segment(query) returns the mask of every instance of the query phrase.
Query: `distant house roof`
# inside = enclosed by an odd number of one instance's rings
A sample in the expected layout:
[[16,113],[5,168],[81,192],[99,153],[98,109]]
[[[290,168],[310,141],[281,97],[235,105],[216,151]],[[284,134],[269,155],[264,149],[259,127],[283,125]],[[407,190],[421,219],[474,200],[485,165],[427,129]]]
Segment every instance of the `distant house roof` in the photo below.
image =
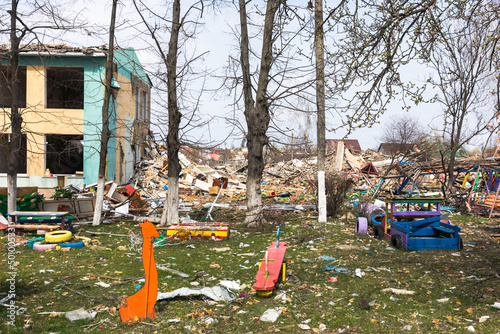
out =
[[390,155],[394,154],[398,152],[407,152],[413,150],[413,146],[412,144],[392,143],[381,143],[377,151],[384,154],[390,154]]
[[[354,139],[343,139],[344,144],[352,153],[357,153],[361,152],[361,148],[359,143],[358,140]],[[336,152],[338,142],[342,140],[342,139],[326,139],[327,151],[329,153]]]

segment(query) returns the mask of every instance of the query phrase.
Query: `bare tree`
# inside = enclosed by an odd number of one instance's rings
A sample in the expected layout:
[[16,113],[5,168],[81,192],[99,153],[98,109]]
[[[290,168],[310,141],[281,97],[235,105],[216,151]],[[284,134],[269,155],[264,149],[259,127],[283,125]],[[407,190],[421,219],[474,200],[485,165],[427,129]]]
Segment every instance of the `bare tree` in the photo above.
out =
[[[20,163],[20,153],[22,148],[23,126],[23,111],[21,107],[19,98],[20,94],[19,87],[20,80],[19,75],[19,69],[20,51],[24,46],[20,43],[27,38],[26,44],[35,42],[42,43],[43,37],[50,31],[55,31],[64,32],[82,26],[74,20],[61,14],[56,4],[47,1],[21,2],[24,12],[20,12],[20,0],[12,0],[7,11],[11,19],[4,21],[5,17],[0,17],[0,33],[9,33],[10,48],[8,49],[7,54],[2,54],[0,58],[7,56],[8,66],[7,75],[8,89],[10,92],[10,111],[3,107],[3,111],[9,115],[11,139],[7,164],[8,212],[15,211],[17,206],[17,177],[18,167]],[[8,4],[2,4],[0,8],[6,8]],[[32,21],[30,17],[35,17],[38,19]],[[40,31],[42,36],[38,35]]]
[[[294,120],[293,126],[284,130],[279,119],[279,114],[302,112],[307,114],[307,110],[301,110],[298,102],[303,100],[311,104],[316,103],[320,115],[324,115],[324,95],[325,77],[321,59],[324,59],[322,42],[324,22],[321,13],[321,2],[318,6],[320,15],[316,18],[304,7],[293,7],[282,1],[268,1],[266,10],[258,11],[266,18],[259,35],[263,44],[261,52],[257,52],[249,47],[248,34],[248,20],[244,1],[240,1],[240,66],[242,70],[243,93],[246,125],[246,134],[248,150],[247,193],[247,214],[246,221],[250,226],[259,227],[264,221],[261,209],[261,192],[260,183],[264,166],[263,162],[264,146],[271,146],[282,139],[277,136],[292,138],[295,144],[297,130],[301,131]],[[317,126],[319,153],[318,165],[324,165],[324,152],[325,124],[324,117],[318,116]],[[318,61],[312,56],[313,44],[305,46],[312,54],[307,56],[308,51],[304,52],[304,45],[298,38],[313,42],[315,37]],[[260,66],[255,70],[251,69],[251,56],[260,60]],[[326,221],[326,209],[321,212],[320,220]],[[253,22],[252,27],[261,27]],[[317,83],[317,90],[313,89]]]
[[446,7],[432,9],[433,29],[424,34],[423,39],[432,34],[434,38],[430,44],[424,41],[421,56],[437,74],[430,76],[428,80],[439,92],[436,96],[437,101],[443,106],[443,118],[442,137],[446,145],[441,155],[446,173],[445,186],[448,191],[452,188],[456,156],[458,150],[481,133],[485,133],[495,116],[495,106],[496,100],[494,94],[497,76],[499,60],[497,53],[498,29],[498,6],[492,2],[477,2],[458,3],[452,2]]
[[318,115],[317,120],[317,162],[318,184],[318,222],[323,223],[327,222],[326,188],[325,187],[325,164],[326,142],[325,133],[326,129],[325,116],[325,85],[324,52],[324,40],[323,17],[323,0],[315,0],[315,32],[316,76],[316,102]]
[[108,149],[108,143],[111,136],[110,121],[114,116],[115,110],[110,104],[114,98],[111,85],[114,72],[114,47],[116,12],[118,0],[113,0],[111,14],[109,33],[108,52],[106,60],[105,77],[105,91],[102,109],[102,117],[101,140],[99,152],[99,166],[95,209],[94,213],[93,222],[94,226],[100,224],[104,195],[104,188],[106,180],[106,169]]
[[[399,152],[405,156],[414,151],[415,145],[418,151],[419,145],[424,144],[427,136],[426,132],[417,119],[408,115],[404,115],[396,118],[383,125],[382,131],[383,133],[380,139],[382,142],[390,145],[389,152],[385,152],[393,155]],[[424,149],[421,146],[420,149]]]
[[[349,132],[357,128],[370,127],[377,123],[391,101],[397,98],[403,103],[405,108],[409,108],[412,101],[421,102],[423,88],[410,82],[405,82],[401,79],[400,71],[418,56],[418,45],[415,41],[429,25],[430,9],[436,5],[437,0],[412,0],[403,2],[394,0],[374,0],[356,1],[342,2],[336,8],[328,10],[327,22],[330,28],[325,34],[329,48],[327,55],[327,77],[329,81],[327,88],[327,110],[336,118],[336,123],[332,129],[346,128]],[[332,29],[336,34],[328,34]]]
[[[284,129],[284,138],[283,142],[273,143],[273,150],[282,152],[276,155],[285,158],[293,159],[297,157],[299,159],[312,156],[316,154],[316,148],[314,136],[317,130],[314,126],[316,115],[313,105],[304,99],[299,99],[297,103],[297,110],[290,110],[289,115],[291,124]],[[275,162],[269,155],[266,158],[268,162]]]
[[167,84],[168,90],[167,94],[168,102],[168,113],[169,117],[167,138],[168,160],[168,192],[161,220],[161,225],[164,225],[167,221],[172,222],[176,222],[179,220],[178,209],[179,198],[178,194],[179,182],[179,175],[181,171],[178,154],[180,146],[179,141],[179,128],[181,119],[181,115],[179,110],[177,98],[177,83],[176,79],[177,73],[177,59],[179,32],[181,27],[180,20],[180,0],[174,0],[172,15],[172,25],[168,50],[166,61],[167,73]]
[[367,0],[363,1],[352,1],[349,6],[344,6],[338,11],[332,11],[326,20],[342,20],[340,25],[334,25],[337,34],[329,39],[330,51],[327,57],[331,75],[331,83],[328,92],[330,99],[334,104],[330,106],[330,110],[336,113],[341,121],[339,126],[351,129],[372,125],[377,123],[381,114],[386,110],[388,103],[397,98],[408,108],[424,101],[423,91],[426,85],[417,85],[411,82],[404,82],[400,72],[408,65],[419,61],[425,65],[435,47],[439,47],[444,40],[443,33],[449,38],[458,37],[449,35],[448,29],[472,27],[474,20],[482,21],[489,27],[483,31],[491,43],[487,59],[491,61],[496,55],[498,40],[498,2],[490,0],[481,0],[462,2],[447,0],[411,0],[402,2],[394,0]]
[[268,138],[266,134],[270,120],[269,103],[267,90],[269,82],[269,76],[273,60],[272,48],[273,46],[273,30],[275,15],[281,4],[281,0],[268,0],[267,3],[262,41],[261,59],[255,101],[253,96],[249,55],[249,45],[248,22],[245,0],[239,0],[240,20],[241,37],[240,40],[240,61],[243,78],[243,87],[245,111],[244,112],[247,124],[248,167],[247,178],[247,212],[245,222],[251,227],[260,227],[265,221],[262,211],[261,183],[262,175],[264,168],[264,146],[268,144]]
[[25,29],[18,35],[17,23],[18,17],[17,10],[18,4],[18,0],[12,0],[10,14],[11,18],[10,37],[11,48],[9,62],[10,75],[11,107],[10,119],[11,123],[11,150],[8,159],[7,183],[8,187],[8,212],[16,211],[17,201],[16,203],[17,193],[17,168],[19,163],[18,158],[18,153],[21,147],[21,136],[22,118],[19,111],[19,103],[18,99],[19,91],[18,83],[19,49],[20,43],[23,37],[26,33]]
[[[162,66],[154,75],[157,79],[160,98],[160,104],[164,105],[164,95],[166,95],[166,102],[168,113],[168,120],[166,124],[166,138],[168,162],[168,191],[160,224],[164,225],[168,222],[179,222],[179,198],[178,194],[179,184],[179,176],[182,170],[179,160],[179,150],[183,141],[181,137],[187,126],[197,127],[207,123],[196,117],[195,112],[198,108],[200,95],[192,105],[191,110],[184,115],[181,112],[181,101],[187,101],[187,96],[182,96],[182,92],[187,92],[185,85],[189,80],[189,74],[194,72],[191,68],[196,61],[201,59],[202,55],[194,56],[190,59],[183,59],[183,63],[179,62],[180,53],[186,40],[195,36],[199,18],[191,20],[192,13],[197,12],[201,17],[205,4],[200,0],[189,6],[186,12],[181,17],[181,0],[173,0],[171,9],[167,9],[164,15],[160,15],[154,8],[148,6],[142,1],[133,0],[137,12],[146,28],[148,37],[153,41],[151,47],[158,55]],[[163,35],[171,34],[166,48],[163,42]],[[187,125],[180,126],[183,119]],[[158,115],[161,120],[163,115]]]

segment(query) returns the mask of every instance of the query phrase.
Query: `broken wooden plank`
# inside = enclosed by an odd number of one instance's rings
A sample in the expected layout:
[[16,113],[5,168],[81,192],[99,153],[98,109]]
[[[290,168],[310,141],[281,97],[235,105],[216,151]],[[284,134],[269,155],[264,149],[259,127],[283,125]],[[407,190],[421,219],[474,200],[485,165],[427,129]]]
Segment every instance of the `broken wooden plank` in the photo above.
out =
[[347,161],[351,168],[361,169],[361,166],[354,155],[350,152],[348,148],[346,148],[344,153]]
[[342,166],[344,155],[344,142],[341,140],[340,139],[337,143],[337,148],[336,161],[335,170],[340,171],[342,170]]

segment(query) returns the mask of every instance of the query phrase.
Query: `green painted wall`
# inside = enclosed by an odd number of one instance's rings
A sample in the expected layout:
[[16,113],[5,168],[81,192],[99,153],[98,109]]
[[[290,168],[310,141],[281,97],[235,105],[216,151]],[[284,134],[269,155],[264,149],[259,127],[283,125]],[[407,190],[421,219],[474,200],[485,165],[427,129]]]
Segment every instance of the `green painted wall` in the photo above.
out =
[[102,58],[102,62],[91,64],[84,68],[84,154],[84,178],[86,184],[91,184],[97,182],[99,166],[99,158],[100,136],[102,125],[102,101],[104,94],[104,74],[105,58]]
[[131,78],[131,74],[133,74],[149,85],[151,84],[135,52],[134,48],[127,48],[115,51],[114,56],[115,61],[118,63],[118,72],[130,80]]

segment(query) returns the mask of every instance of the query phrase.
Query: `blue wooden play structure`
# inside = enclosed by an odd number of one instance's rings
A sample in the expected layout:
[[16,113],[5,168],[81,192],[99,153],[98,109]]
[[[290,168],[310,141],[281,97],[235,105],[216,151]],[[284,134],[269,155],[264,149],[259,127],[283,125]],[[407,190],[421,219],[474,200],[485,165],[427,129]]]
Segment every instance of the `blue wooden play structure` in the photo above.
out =
[[457,250],[463,247],[462,241],[459,233],[461,228],[448,222],[440,221],[440,217],[432,217],[415,221],[405,222],[396,222],[392,223],[390,231],[390,245],[396,248],[404,248],[408,250],[413,250],[417,251],[424,250]]
[[[373,230],[376,238],[381,239],[390,240],[390,245],[396,248],[404,248],[408,250],[458,250],[462,248],[462,240],[459,234],[460,230],[458,226],[452,225],[450,220],[442,220],[440,209],[441,207],[442,198],[428,197],[391,197],[385,199],[386,205],[385,215],[381,216],[376,216],[372,218]],[[420,206],[421,210],[410,210],[410,204],[416,205]],[[381,220],[380,224],[377,220]]]

